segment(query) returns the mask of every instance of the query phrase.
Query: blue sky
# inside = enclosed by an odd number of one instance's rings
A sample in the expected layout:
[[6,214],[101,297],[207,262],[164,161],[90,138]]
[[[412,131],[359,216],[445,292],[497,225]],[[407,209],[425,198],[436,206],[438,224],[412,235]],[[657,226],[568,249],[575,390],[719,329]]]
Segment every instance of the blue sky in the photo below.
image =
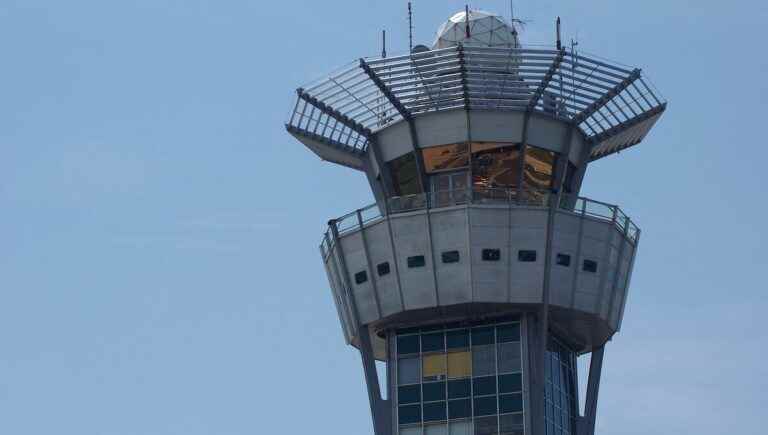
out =
[[[286,1],[282,2],[178,0],[91,1],[3,0],[0,9],[0,434],[138,435],[291,433],[372,434],[361,366],[356,352],[344,345],[317,248],[326,221],[372,201],[363,176],[321,161],[289,137],[282,127],[297,87],[364,55],[377,55],[380,28],[390,31],[390,53],[407,48],[405,2]],[[669,110],[643,145],[595,164],[588,173],[583,195],[622,206],[644,231],[622,332],[607,346],[597,430],[607,434],[761,434],[768,387],[768,334],[760,318],[768,309],[765,278],[767,233],[765,120],[768,89],[763,78],[768,67],[762,32],[768,13],[764,2],[668,1],[516,1],[517,16],[531,20],[522,37],[526,43],[551,43],[554,17],[561,14],[566,38],[578,36],[582,50],[643,68],[670,101]],[[416,42],[431,42],[437,26],[465,2],[416,0]],[[479,1],[471,5],[507,14],[507,1]]]

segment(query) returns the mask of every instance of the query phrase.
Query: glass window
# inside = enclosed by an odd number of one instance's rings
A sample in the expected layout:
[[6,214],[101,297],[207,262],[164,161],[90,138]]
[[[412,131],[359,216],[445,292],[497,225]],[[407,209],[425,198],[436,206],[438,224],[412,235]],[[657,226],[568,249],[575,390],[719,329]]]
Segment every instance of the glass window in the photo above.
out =
[[497,327],[497,342],[501,343],[506,342],[520,342],[520,324],[510,324],[508,325],[504,325]]
[[520,147],[516,145],[502,144],[494,143],[472,143],[472,172],[474,189],[482,194],[484,189],[506,189],[516,187],[520,180]]
[[402,424],[421,423],[421,405],[406,405],[404,406],[398,406],[398,423]]
[[450,419],[464,418],[471,417],[471,403],[470,399],[461,399],[459,400],[452,400],[448,401],[448,413]]
[[470,379],[461,379],[463,380],[449,381],[448,384],[448,398],[450,399],[468,397],[470,396],[471,390]]
[[475,435],[498,435],[498,426],[496,417],[486,417],[484,418],[476,418],[474,421]]
[[427,435],[448,435],[448,429],[446,424],[429,424],[431,425],[426,425],[424,429],[425,429],[424,434]]
[[492,344],[494,343],[494,327],[486,327],[484,328],[476,328],[472,329],[472,345],[474,346]]
[[383,276],[389,274],[390,272],[390,265],[388,262],[384,262],[377,265],[377,271],[379,276]]
[[421,400],[421,394],[420,387],[417,383],[417,385],[412,385],[402,386],[398,387],[398,403],[401,404],[419,403]]
[[497,400],[496,396],[490,396],[486,397],[477,397],[473,399],[474,407],[474,416],[484,416],[497,414]]
[[[472,423],[469,421],[461,421],[457,422],[451,422],[449,425],[449,435],[472,435]],[[452,418],[454,417],[450,417],[450,402],[449,404],[449,417]]]
[[518,253],[518,261],[523,262],[536,262],[537,256],[537,252],[534,250],[519,250]]
[[447,345],[448,349],[466,348],[469,347],[469,330],[459,330],[455,331],[447,331],[446,336]]
[[394,192],[396,196],[401,196],[421,193],[419,178],[415,157],[413,153],[408,153],[391,161],[388,163],[391,173],[394,185]]
[[524,421],[522,412],[517,414],[513,414],[503,415],[500,418],[500,435],[524,435]]
[[522,393],[511,394],[501,395],[499,399],[500,413],[522,412],[523,408],[522,397]]
[[437,333],[423,334],[421,338],[422,342],[422,352],[443,351],[445,348],[444,340],[444,336],[442,332]]
[[598,264],[596,261],[592,260],[584,260],[583,263],[583,271],[592,273],[596,273],[598,268]]
[[431,403],[423,403],[423,414],[425,422],[430,421],[441,421],[447,419],[446,412],[446,402],[435,402]]
[[521,358],[521,349],[519,343],[502,343],[498,345],[498,369],[499,373],[520,372],[521,370],[522,363]]
[[422,435],[422,433],[421,426],[407,426],[405,427],[400,427],[399,430],[399,435]]
[[407,258],[407,264],[408,268],[417,268],[424,267],[425,265],[425,258],[422,254],[417,256],[411,256]]
[[402,358],[398,360],[398,385],[419,383],[420,376],[420,359],[416,357],[414,358]]
[[446,372],[446,359],[444,354],[438,354],[434,355],[427,355],[423,356],[423,376],[424,380],[437,380],[444,379]]
[[442,253],[442,262],[446,264],[454,263],[458,263],[460,259],[460,256],[459,251],[455,250],[453,251],[447,251]]
[[482,260],[485,261],[500,261],[501,256],[500,254],[500,250],[498,249],[483,249],[482,252]]
[[462,352],[451,352],[447,354],[448,362],[448,378],[459,378],[471,376],[472,371],[471,368],[472,359],[469,351]]
[[555,157],[554,152],[531,146],[526,147],[524,163],[524,188],[534,190],[547,190],[552,188]]
[[429,383],[425,383],[422,385],[423,389],[423,398],[424,402],[443,400],[447,399],[446,398],[446,382],[433,382]]
[[507,375],[499,375],[499,393],[509,393],[522,391],[522,374],[509,374]]
[[488,377],[473,378],[473,396],[496,395],[496,376],[486,376]]
[[570,266],[571,260],[571,256],[566,254],[558,253],[556,257],[556,264],[561,266],[568,267]]
[[482,346],[474,347],[473,345],[472,352],[472,358],[473,374],[476,376],[495,375],[495,346]]
[[453,144],[426,148],[422,149],[425,171],[431,173],[438,171],[464,168],[469,165],[469,146],[465,143]]
[[366,271],[361,271],[355,274],[355,280],[356,284],[361,284],[367,282],[368,279]]
[[412,335],[408,336],[397,336],[397,351],[399,355],[415,353],[419,353],[419,335]]

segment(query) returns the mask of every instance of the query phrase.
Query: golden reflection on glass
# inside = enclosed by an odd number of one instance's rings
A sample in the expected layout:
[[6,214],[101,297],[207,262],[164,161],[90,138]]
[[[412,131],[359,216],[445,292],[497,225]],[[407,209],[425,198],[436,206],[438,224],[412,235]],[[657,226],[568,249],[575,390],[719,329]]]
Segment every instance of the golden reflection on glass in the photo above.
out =
[[481,142],[472,144],[472,179],[473,187],[480,192],[490,189],[507,189],[516,187],[520,179],[520,149],[518,145]]
[[555,157],[555,153],[544,149],[528,146],[525,153],[524,170],[524,188],[532,190],[547,190],[552,188]]
[[469,146],[465,143],[460,143],[427,148],[422,150],[425,169],[426,173],[432,173],[438,171],[457,169],[468,167],[469,161]]

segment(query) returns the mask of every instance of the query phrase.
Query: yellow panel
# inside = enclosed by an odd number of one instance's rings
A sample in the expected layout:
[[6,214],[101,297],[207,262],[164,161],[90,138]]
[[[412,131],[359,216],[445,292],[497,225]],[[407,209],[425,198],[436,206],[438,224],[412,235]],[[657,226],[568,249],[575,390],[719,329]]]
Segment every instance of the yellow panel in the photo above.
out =
[[468,350],[463,352],[456,352],[448,353],[448,378],[458,378],[471,376],[471,362],[472,364],[471,354]]
[[423,356],[423,378],[440,378],[444,376],[446,372],[445,354],[435,354],[433,355],[429,355]]

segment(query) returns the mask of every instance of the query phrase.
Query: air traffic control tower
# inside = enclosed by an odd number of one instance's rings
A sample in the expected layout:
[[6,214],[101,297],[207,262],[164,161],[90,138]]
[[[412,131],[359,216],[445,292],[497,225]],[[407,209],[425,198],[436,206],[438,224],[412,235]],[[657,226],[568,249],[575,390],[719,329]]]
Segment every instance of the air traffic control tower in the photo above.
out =
[[[324,160],[365,173],[376,202],[332,220],[319,246],[345,339],[361,353],[376,435],[593,435],[604,346],[620,328],[641,230],[618,206],[579,196],[588,164],[641,143],[667,106],[640,71],[561,48],[534,48],[521,45],[514,24],[497,15],[475,10],[455,14],[440,28],[433,47],[418,46],[405,56],[360,59],[346,69],[297,91],[298,98],[286,126],[293,136]],[[580,411],[576,365],[577,357],[591,353],[584,412]],[[378,379],[376,361],[386,363],[386,379]]]

